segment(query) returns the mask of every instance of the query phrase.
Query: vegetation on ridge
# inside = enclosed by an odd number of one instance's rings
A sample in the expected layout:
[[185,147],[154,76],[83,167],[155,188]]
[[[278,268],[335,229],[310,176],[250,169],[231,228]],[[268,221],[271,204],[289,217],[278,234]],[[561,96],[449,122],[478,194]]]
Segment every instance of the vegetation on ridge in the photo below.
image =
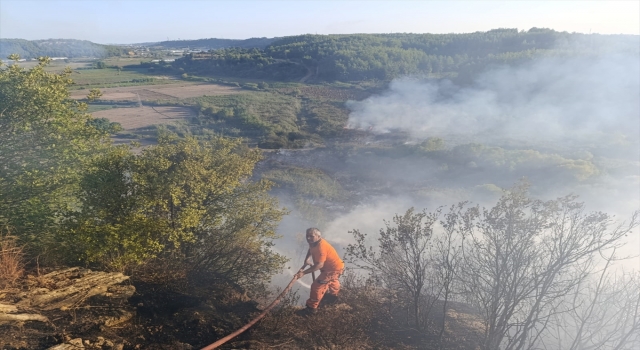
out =
[[297,80],[308,74],[316,81],[358,81],[375,79],[388,81],[399,76],[450,77],[462,82],[468,82],[476,74],[491,65],[516,64],[547,55],[572,55],[578,53],[594,53],[614,45],[637,51],[635,39],[631,36],[607,36],[560,32],[548,29],[532,28],[526,32],[515,29],[497,29],[489,31],[464,34],[359,34],[337,35],[303,35],[280,38],[262,50],[257,48],[245,49],[236,48],[212,50],[207,53],[191,54],[171,64],[174,68],[201,75],[219,74],[225,76],[250,77],[258,79]]

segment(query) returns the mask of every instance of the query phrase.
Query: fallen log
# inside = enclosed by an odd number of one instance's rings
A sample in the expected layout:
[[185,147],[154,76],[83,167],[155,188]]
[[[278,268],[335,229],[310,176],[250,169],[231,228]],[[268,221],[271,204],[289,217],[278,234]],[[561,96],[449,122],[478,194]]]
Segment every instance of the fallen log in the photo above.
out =
[[42,285],[56,285],[61,278],[68,278],[71,274],[83,272],[81,277],[71,280],[71,284],[59,289],[55,289],[51,290],[42,288],[38,288],[26,293],[16,305],[17,307],[30,308],[38,308],[42,310],[49,310],[74,307],[83,301],[93,296],[107,293],[110,286],[121,283],[129,278],[121,273],[95,272],[88,270],[82,271],[76,268],[38,277]]
[[50,321],[44,316],[39,314],[16,314],[0,313],[0,324],[13,323],[18,323],[28,321],[35,321],[46,322]]
[[15,313],[19,311],[15,305],[7,304],[1,304],[0,302],[0,313]]

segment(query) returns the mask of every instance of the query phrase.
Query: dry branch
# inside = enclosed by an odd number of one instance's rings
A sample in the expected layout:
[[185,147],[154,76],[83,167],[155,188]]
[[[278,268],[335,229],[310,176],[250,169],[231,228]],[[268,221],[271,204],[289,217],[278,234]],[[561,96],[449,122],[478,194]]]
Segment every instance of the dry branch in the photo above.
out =
[[38,279],[41,284],[49,286],[52,285],[60,285],[62,281],[76,274],[82,277],[70,280],[71,284],[62,288],[46,291],[41,288],[29,291],[16,305],[19,307],[41,308],[43,310],[48,310],[74,307],[86,299],[96,295],[105,294],[108,292],[108,287],[122,282],[130,278],[120,273],[94,272],[87,270],[82,270],[77,268],[73,268],[42,276]]
[[38,314],[12,314],[0,313],[0,324],[11,323],[18,323],[26,321],[35,321],[48,322],[48,320],[45,316]]

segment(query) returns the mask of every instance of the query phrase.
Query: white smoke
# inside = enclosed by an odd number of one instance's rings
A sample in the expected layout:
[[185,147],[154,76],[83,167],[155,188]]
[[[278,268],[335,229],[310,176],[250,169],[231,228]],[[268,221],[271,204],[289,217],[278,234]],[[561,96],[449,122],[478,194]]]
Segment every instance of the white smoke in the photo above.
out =
[[482,142],[491,144],[502,143],[506,140],[515,140],[537,145],[549,142],[577,142],[591,145],[598,142],[638,143],[640,107],[640,68],[639,59],[636,55],[611,54],[594,57],[568,58],[548,58],[536,60],[522,66],[495,68],[480,75],[471,87],[458,87],[448,81],[428,82],[407,78],[394,81],[387,92],[361,101],[349,101],[348,106],[352,111],[349,120],[349,126],[369,129],[378,133],[384,133],[394,130],[406,131],[416,138],[441,137],[463,137],[468,141]]
[[[332,169],[375,178],[378,183],[387,183],[388,195],[372,195],[319,227],[325,237],[343,254],[347,245],[354,242],[349,230],[358,229],[374,238],[387,221],[411,207],[430,210],[465,200],[488,207],[492,206],[500,193],[500,188],[516,184],[524,175],[532,180],[532,195],[536,198],[547,200],[570,194],[578,194],[589,210],[603,211],[614,215],[621,221],[640,208],[640,59],[637,54],[610,53],[605,55],[585,57],[553,57],[535,60],[520,66],[494,68],[483,73],[469,86],[457,86],[449,81],[425,81],[409,78],[394,80],[387,91],[364,100],[347,102],[350,109],[349,126],[366,129],[379,134],[402,130],[419,140],[435,137],[444,138],[446,147],[473,142],[528,151],[527,167],[513,172],[491,166],[465,169],[442,176],[438,169],[441,165],[437,159],[380,157],[372,155],[324,166]],[[284,237],[275,246],[292,259],[290,269],[298,268],[304,253],[296,242],[297,235],[312,224],[304,220],[302,215],[289,215],[282,222],[279,231]],[[585,165],[597,169],[589,179],[556,181],[562,168]],[[640,233],[636,229],[622,255],[635,256],[640,255]],[[640,258],[625,264],[636,270],[640,267]],[[295,212],[295,205],[291,202],[286,206]],[[575,158],[582,163],[569,163]],[[426,189],[420,194],[413,189]],[[282,281],[291,279],[288,273]]]
[[[590,210],[599,210],[614,214],[621,221],[640,208],[640,58],[637,53],[598,54],[590,57],[555,57],[540,59],[515,67],[497,67],[482,73],[470,86],[460,87],[449,81],[423,81],[409,78],[399,79],[391,83],[388,91],[361,101],[349,101],[348,106],[352,112],[349,119],[349,127],[368,129],[375,133],[402,131],[419,140],[434,137],[444,138],[447,145],[475,142],[491,145],[539,151],[559,159],[557,166],[561,166],[564,158],[584,159],[583,164],[592,164],[598,168],[598,174],[587,181],[568,183],[533,183],[533,188],[540,199],[551,199],[571,193],[578,194]],[[626,254],[636,256],[640,254],[640,235],[636,231],[627,244]],[[505,173],[484,173],[490,183],[515,183],[517,179],[505,178]],[[530,175],[543,178],[554,169],[530,168]],[[632,261],[633,269],[638,269],[638,258]],[[480,184],[460,183],[463,187]],[[394,213],[390,212],[383,218],[390,219]]]

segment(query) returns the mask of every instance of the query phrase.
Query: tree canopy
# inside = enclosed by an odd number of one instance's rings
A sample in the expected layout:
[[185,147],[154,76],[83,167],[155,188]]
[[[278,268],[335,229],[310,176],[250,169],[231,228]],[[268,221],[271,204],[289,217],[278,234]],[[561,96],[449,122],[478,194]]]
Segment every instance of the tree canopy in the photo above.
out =
[[2,105],[0,112],[0,184],[0,220],[24,238],[34,242],[38,241],[60,222],[62,212],[75,205],[79,180],[88,161],[108,143],[105,134],[100,132],[89,123],[91,116],[85,112],[85,105],[69,99],[68,87],[71,83],[70,70],[58,74],[44,71],[48,60],[44,57],[34,69],[26,70],[14,64],[0,70],[0,98]]
[[[207,265],[207,261],[222,259],[221,252],[203,252],[226,244],[235,247],[226,254],[240,254],[244,248],[257,257],[264,257],[259,265],[277,266],[281,257],[262,252],[263,244],[275,238],[274,225],[284,213],[277,208],[277,203],[266,195],[269,185],[265,182],[246,182],[260,156],[256,150],[238,150],[240,142],[215,137],[201,142],[191,136],[183,140],[169,133],[161,135],[156,146],[146,149],[139,155],[134,155],[125,147],[116,147],[95,160],[81,182],[81,206],[69,216],[70,236],[80,258],[90,262],[98,262],[113,267],[124,266],[169,252],[179,252],[196,265]],[[226,266],[237,270],[238,266]],[[246,234],[241,242],[237,239]]]
[[[105,120],[95,119],[85,112],[86,105],[70,99],[67,87],[71,82],[69,70],[58,74],[45,71],[48,59],[43,58],[37,67],[26,70],[14,64],[0,70],[0,98],[3,102],[0,121],[0,225],[5,226],[36,254],[54,251],[50,256],[58,262],[90,265],[120,270],[155,259],[171,259],[174,267],[227,279],[248,287],[261,287],[286,260],[270,249],[276,236],[275,228],[284,212],[268,193],[270,182],[250,180],[255,165],[261,156],[258,150],[243,147],[241,141],[210,136],[180,138],[169,132],[162,132],[156,145],[145,148],[141,153],[134,153],[129,146],[112,146],[108,138],[113,126]],[[89,92],[90,96],[100,96],[99,90]]]
[[550,29],[532,28],[528,31],[506,28],[465,34],[412,34],[408,33],[388,34],[310,35],[303,35],[280,38],[264,48],[232,48],[211,50],[207,53],[191,54],[175,62],[173,66],[194,73],[282,80],[298,80],[310,72],[318,81],[354,81],[375,79],[387,80],[406,75],[461,75],[460,79],[464,79],[490,65],[503,64],[514,64],[545,55],[569,55],[579,53],[594,53],[606,50],[613,45],[637,51],[635,39],[631,36],[612,36],[559,32]]

